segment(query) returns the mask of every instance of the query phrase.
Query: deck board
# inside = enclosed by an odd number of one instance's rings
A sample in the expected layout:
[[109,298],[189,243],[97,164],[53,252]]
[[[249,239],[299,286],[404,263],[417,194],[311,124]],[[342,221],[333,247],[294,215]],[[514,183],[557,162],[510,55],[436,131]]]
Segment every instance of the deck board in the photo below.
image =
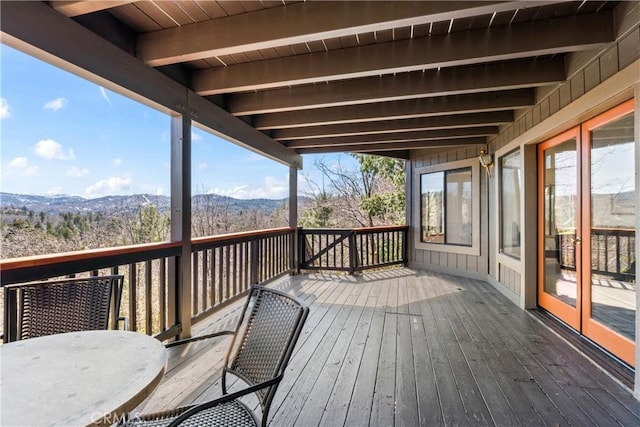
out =
[[[530,314],[519,309],[485,282],[422,271],[400,268],[354,276],[314,274],[284,278],[270,285],[296,296],[310,306],[310,314],[273,403],[269,417],[271,426],[312,426],[519,425],[640,425],[640,403],[624,388]],[[136,412],[156,411],[211,399],[221,395],[219,375],[228,340],[214,343],[198,343],[170,351],[169,369],[159,388]],[[194,326],[194,335],[232,325],[242,304],[237,304]]]

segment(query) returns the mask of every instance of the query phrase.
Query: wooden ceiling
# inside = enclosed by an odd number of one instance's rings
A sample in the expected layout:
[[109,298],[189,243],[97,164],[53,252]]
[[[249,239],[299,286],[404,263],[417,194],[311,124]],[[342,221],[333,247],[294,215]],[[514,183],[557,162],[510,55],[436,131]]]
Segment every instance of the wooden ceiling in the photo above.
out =
[[345,151],[377,153],[407,158],[414,149],[486,144],[488,137],[498,133],[500,126],[512,122],[517,110],[535,104],[536,88],[560,83],[566,79],[566,55],[583,50],[597,49],[615,40],[613,2],[601,1],[304,1],[228,1],[178,0],[174,1],[52,1],[45,4],[181,84],[268,137],[270,143],[301,154]]

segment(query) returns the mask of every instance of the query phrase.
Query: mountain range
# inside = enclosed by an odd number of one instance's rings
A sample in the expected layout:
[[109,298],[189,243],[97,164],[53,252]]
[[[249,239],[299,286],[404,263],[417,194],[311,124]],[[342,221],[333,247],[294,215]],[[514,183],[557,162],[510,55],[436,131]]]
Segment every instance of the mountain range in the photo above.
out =
[[[77,213],[92,212],[114,213],[135,209],[147,204],[153,205],[162,212],[170,210],[170,198],[167,196],[143,194],[116,196],[109,196],[89,199],[78,196],[58,195],[47,196],[24,194],[17,194],[0,192],[0,207],[4,212],[8,209],[26,209],[37,213],[42,212],[54,214],[69,212]],[[210,206],[225,207],[232,212],[238,212],[246,210],[259,210],[269,214],[287,203],[289,199],[236,199],[231,197],[214,194],[201,194],[192,196],[192,203],[195,210],[197,206]]]

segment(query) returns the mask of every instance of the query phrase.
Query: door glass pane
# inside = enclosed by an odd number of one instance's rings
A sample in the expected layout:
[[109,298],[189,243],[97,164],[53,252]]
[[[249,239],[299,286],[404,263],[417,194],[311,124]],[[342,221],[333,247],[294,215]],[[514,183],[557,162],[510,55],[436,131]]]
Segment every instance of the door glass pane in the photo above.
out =
[[472,246],[472,181],[471,168],[446,172],[446,216],[445,214],[446,226],[445,233],[446,239],[446,243]]
[[635,279],[635,174],[634,126],[633,113],[607,124],[591,132],[591,287],[592,317],[617,332],[632,340],[635,336],[636,284]]
[[576,139],[571,139],[544,151],[544,202],[545,244],[544,291],[570,305],[576,307],[577,286],[576,281],[576,248],[574,243],[576,235],[577,176]]

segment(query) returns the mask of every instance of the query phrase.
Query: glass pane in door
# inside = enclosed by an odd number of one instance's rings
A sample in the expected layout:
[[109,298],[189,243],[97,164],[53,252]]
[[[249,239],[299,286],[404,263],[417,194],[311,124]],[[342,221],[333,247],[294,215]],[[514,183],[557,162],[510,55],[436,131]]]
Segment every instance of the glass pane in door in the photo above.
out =
[[543,195],[544,211],[544,256],[545,260],[544,269],[544,292],[571,306],[576,307],[577,292],[576,273],[576,213],[578,198],[576,139],[571,139],[544,151],[544,191]]
[[636,283],[635,278],[635,153],[633,114],[630,114],[591,131],[590,168],[591,196],[591,317],[618,333],[630,339],[635,340]]

